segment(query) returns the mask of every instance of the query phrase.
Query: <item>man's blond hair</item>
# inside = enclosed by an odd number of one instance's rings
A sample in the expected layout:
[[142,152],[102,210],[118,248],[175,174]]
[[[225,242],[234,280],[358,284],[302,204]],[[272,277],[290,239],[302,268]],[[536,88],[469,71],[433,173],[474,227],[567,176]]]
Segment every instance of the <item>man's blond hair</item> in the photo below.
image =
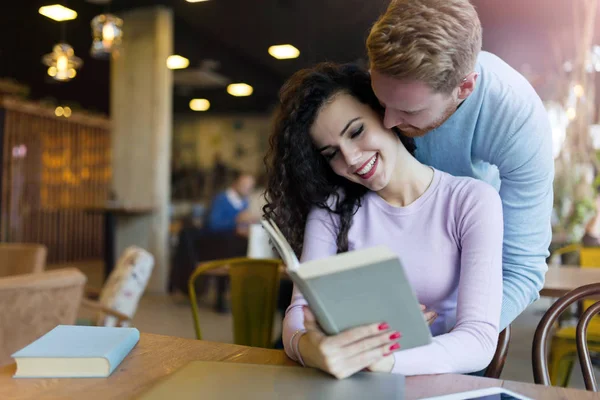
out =
[[392,0],[386,11],[373,26],[367,40],[367,47],[371,68],[380,73],[400,79],[411,79],[425,82],[435,91],[449,93],[473,70],[482,43],[481,24],[473,5],[467,0]]

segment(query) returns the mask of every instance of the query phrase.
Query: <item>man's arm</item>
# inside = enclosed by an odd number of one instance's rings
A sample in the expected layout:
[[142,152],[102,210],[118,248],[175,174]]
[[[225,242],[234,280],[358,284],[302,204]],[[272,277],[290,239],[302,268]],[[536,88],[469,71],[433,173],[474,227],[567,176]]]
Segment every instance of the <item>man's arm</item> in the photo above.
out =
[[[493,155],[491,162],[499,168],[501,182],[500,193],[502,201],[504,217],[503,284],[503,300],[500,326],[501,330],[511,323],[527,306],[539,298],[539,291],[543,288],[545,274],[547,270],[546,260],[551,239],[551,215],[553,204],[553,192],[554,162],[552,154],[552,134],[547,114],[540,100],[536,100],[528,110],[521,110],[520,115],[514,117],[511,128],[504,134],[506,138],[500,150]],[[503,135],[500,131],[493,135]]]

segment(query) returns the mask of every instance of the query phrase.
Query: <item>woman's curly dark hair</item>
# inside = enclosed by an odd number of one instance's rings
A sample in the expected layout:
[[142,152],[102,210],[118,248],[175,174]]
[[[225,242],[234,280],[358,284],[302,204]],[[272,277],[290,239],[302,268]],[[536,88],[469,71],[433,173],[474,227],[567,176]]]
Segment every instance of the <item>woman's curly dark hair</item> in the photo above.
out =
[[[368,72],[354,64],[345,64],[321,63],[312,68],[297,71],[280,89],[280,100],[276,113],[270,140],[270,148],[265,158],[268,180],[265,196],[267,203],[263,209],[264,217],[275,221],[299,258],[303,245],[305,225],[309,211],[315,206],[326,209],[339,215],[340,219],[337,246],[338,253],[348,251],[348,233],[352,224],[353,216],[360,206],[362,198],[368,189],[335,174],[327,161],[313,144],[309,132],[320,110],[338,94],[345,93],[353,96],[360,102],[369,106],[383,118],[384,110],[371,88],[371,80]],[[395,130],[404,145],[411,154],[415,151],[414,141]]]

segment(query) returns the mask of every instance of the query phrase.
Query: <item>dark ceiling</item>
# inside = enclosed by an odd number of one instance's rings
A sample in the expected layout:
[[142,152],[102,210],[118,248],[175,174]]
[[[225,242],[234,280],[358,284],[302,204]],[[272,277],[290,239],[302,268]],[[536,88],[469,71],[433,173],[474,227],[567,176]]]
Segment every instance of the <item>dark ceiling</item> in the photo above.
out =
[[[194,3],[182,0],[113,0],[109,10],[117,14],[133,8],[160,5],[173,9],[175,34],[174,53],[190,58],[190,70],[199,68],[205,60],[217,61],[216,72],[230,80],[247,82],[255,88],[254,94],[246,98],[236,98],[227,94],[224,88],[202,88],[177,84],[174,89],[174,112],[189,112],[188,103],[191,97],[205,97],[211,100],[211,113],[262,112],[269,110],[275,102],[278,89],[287,77],[296,70],[324,60],[340,62],[356,61],[365,62],[364,42],[370,26],[387,5],[388,0],[216,0]],[[107,113],[109,108],[109,61],[94,60],[88,55],[91,42],[90,21],[96,15],[105,11],[106,7],[89,3],[83,0],[22,0],[11,3],[11,8],[0,13],[0,28],[3,33],[0,45],[0,76],[12,78],[30,87],[32,99],[53,98],[62,103],[74,103],[86,108]],[[572,1],[559,0],[474,0],[484,27],[484,49],[495,52],[517,68],[529,63],[534,72],[543,77],[571,56],[574,45]],[[54,82],[46,73],[46,67],[39,61],[60,39],[63,24],[66,29],[66,39],[84,61],[84,66],[73,81],[63,83]],[[79,18],[65,23],[55,22],[39,14],[39,6],[60,3],[76,10]],[[269,45],[292,42],[302,52],[296,60],[275,60],[266,52]],[[542,77],[539,91],[551,93]]]

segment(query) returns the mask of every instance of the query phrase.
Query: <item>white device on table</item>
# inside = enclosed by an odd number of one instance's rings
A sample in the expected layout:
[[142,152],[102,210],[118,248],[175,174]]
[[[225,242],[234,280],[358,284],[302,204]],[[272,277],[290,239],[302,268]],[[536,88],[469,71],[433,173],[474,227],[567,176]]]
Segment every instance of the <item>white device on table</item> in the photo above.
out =
[[521,395],[500,387],[493,387],[489,388],[475,390],[427,398],[421,400],[533,400],[531,398]]

